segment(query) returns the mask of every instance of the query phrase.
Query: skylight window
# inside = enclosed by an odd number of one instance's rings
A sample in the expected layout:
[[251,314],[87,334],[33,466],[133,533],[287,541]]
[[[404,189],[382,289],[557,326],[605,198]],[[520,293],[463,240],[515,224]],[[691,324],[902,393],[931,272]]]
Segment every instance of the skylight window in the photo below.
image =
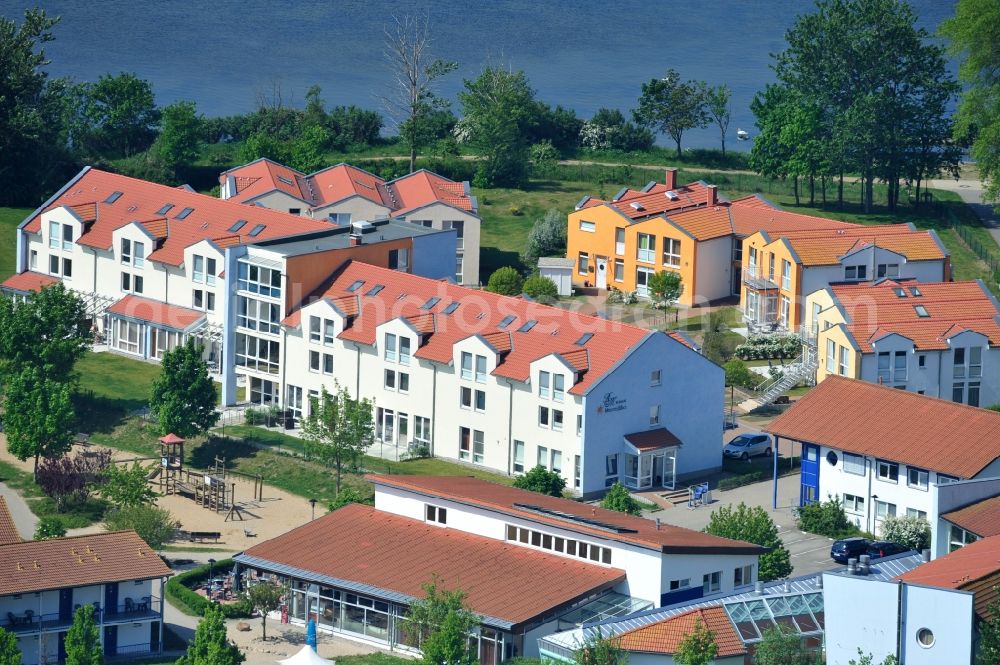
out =
[[364,295],[369,296],[375,296],[384,289],[384,285],[376,284]]
[[527,332],[531,330],[537,324],[537,320],[529,320],[523,324],[519,329],[518,327],[518,332]]
[[918,297],[922,296],[922,293],[918,287],[910,287],[910,291],[911,293],[914,297]]
[[930,315],[927,310],[923,305],[915,305],[914,308],[918,317],[925,318],[929,317]]
[[294,184],[292,180],[287,177],[283,175],[278,175],[277,178],[279,181],[287,185],[292,185]]
[[906,291],[902,288],[895,288],[893,289],[897,297],[903,298],[907,297]]
[[440,298],[435,296],[428,299],[420,308],[422,310],[429,310],[435,306],[440,300]]
[[180,212],[176,215],[175,219],[182,220],[186,219],[194,210],[193,208],[187,207]]
[[630,207],[637,211],[641,211],[644,210],[644,207],[641,203],[637,202],[632,202],[631,204],[630,202]]
[[119,191],[114,191],[106,198],[104,202],[108,204],[112,204],[116,202],[124,194]]
[[459,306],[459,301],[453,301],[443,310],[443,314],[448,315],[452,314]]
[[228,228],[229,232],[237,232],[241,230],[248,222],[245,220],[240,219],[235,222],[231,227]]
[[582,335],[575,343],[576,345],[581,346],[585,345],[593,336],[593,333],[587,332]]
[[262,231],[266,228],[264,224],[259,224],[255,226],[251,230],[248,235],[251,237],[255,237],[259,236]]
[[155,213],[159,215],[165,214],[171,210],[175,205],[171,203],[166,203]]
[[355,292],[359,289],[365,284],[364,280],[355,280],[347,289],[348,292]]
[[498,325],[498,328],[505,329],[517,318],[513,315],[509,315],[504,317]]

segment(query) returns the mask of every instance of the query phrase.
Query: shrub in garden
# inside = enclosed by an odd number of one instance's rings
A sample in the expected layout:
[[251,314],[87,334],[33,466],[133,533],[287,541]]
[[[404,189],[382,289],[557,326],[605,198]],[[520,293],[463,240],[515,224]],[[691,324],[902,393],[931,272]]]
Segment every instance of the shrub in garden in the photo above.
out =
[[848,519],[839,498],[834,496],[828,496],[827,501],[810,503],[796,509],[796,519],[798,528],[803,531],[833,538],[839,538],[853,533],[857,530]]

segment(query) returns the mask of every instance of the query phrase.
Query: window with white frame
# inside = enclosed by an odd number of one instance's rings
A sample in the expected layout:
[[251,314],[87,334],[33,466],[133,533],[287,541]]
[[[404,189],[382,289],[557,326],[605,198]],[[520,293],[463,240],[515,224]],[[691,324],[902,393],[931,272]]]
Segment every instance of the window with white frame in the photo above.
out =
[[579,227],[580,231],[592,233],[596,232],[596,226],[595,222],[590,221],[580,220]]
[[153,327],[152,326],[151,331],[150,351],[153,358],[162,359],[164,353],[174,349],[182,343],[182,333]]
[[703,575],[703,593],[707,594],[720,591],[721,587],[721,579],[722,571],[715,571],[717,572],[708,573]]
[[789,327],[790,317],[790,298],[785,295],[780,295],[780,324],[786,328]]
[[839,371],[840,375],[844,376],[848,376],[849,351],[847,347],[841,346],[840,349],[840,364]]
[[384,346],[383,357],[386,362],[396,362],[397,358],[397,335],[390,333],[385,333],[384,338]]
[[842,500],[844,511],[848,513],[859,514],[863,514],[865,510],[865,498],[861,496],[845,493]]
[[678,579],[670,580],[669,585],[669,591],[675,591],[687,588],[690,586],[690,578],[684,578]]
[[896,517],[896,504],[875,499],[875,516],[877,520],[883,520],[889,517]]
[[926,491],[929,486],[929,475],[928,471],[914,467],[907,467],[907,487],[914,488]]
[[782,259],[781,288],[787,291],[791,291],[791,264],[788,260]]
[[583,418],[582,414],[577,414],[576,419],[576,435],[579,436],[582,434],[583,422]]
[[484,432],[477,430],[473,430],[473,454],[472,461],[476,464],[484,464],[485,442]]
[[[329,375],[333,375],[334,368],[333,355],[328,353],[323,353],[323,373]],[[405,392],[405,390],[401,385],[400,388],[401,391]]]
[[878,377],[880,382],[886,385],[890,385],[898,383],[905,383],[907,379],[907,351],[896,351],[894,352],[879,352],[877,358]]
[[524,467],[525,445],[524,441],[514,440],[513,459],[513,471],[516,473],[524,473]]
[[467,461],[471,459],[472,451],[472,429],[465,427],[460,427],[459,430],[460,439],[459,444],[459,459]]
[[536,453],[536,465],[548,468],[549,460],[548,452],[548,448],[544,446],[538,446]]
[[[460,250],[464,250],[464,228],[465,222],[462,220],[454,220],[450,221],[444,221],[443,228],[447,229],[449,228],[454,230],[456,234],[456,248]],[[430,226],[429,223],[424,226]]]
[[575,489],[580,489],[582,482],[582,461],[580,455],[574,455],[574,469],[573,480]]
[[547,428],[550,427],[551,418],[550,417],[550,409],[545,406],[540,406],[538,414],[538,422],[539,426]]
[[550,394],[551,374],[546,371],[539,371],[539,380],[538,393],[540,398],[549,398]]
[[469,380],[473,379],[473,354],[466,352],[461,352],[461,378]]
[[562,467],[562,452],[554,449],[551,452],[551,460],[550,467],[551,471],[561,475]]
[[845,266],[845,280],[862,280],[867,279],[867,265],[862,264],[858,265]]
[[617,479],[619,474],[618,471],[618,454],[611,454],[606,456],[606,477]]
[[309,351],[309,371],[317,373],[320,371],[321,363],[321,356],[320,352],[316,351]]
[[238,296],[237,303],[237,323],[238,327],[254,330],[268,334],[277,335],[280,331],[280,306],[276,303],[270,303],[243,296]]
[[142,275],[136,275],[126,272],[121,272],[121,290],[127,293],[142,294],[144,287],[144,280]]
[[828,339],[826,345],[826,369],[828,373],[835,373],[837,361],[836,354],[836,344],[833,339]]
[[768,278],[773,282],[775,278],[775,254],[772,252],[768,254],[769,261],[768,272]]
[[585,276],[588,274],[589,264],[589,257],[588,253],[584,252],[580,252],[578,256],[577,265],[577,271],[578,275]]
[[625,254],[625,228],[616,228],[615,235],[615,253],[620,256]]
[[637,236],[637,260],[648,263],[652,263],[655,261],[656,247],[656,240],[655,236],[649,234],[639,233]]
[[53,249],[60,249],[61,245],[61,227],[59,222],[53,221],[49,221],[49,247]]
[[192,281],[200,283],[204,281],[205,275],[205,264],[204,257],[200,255],[192,255],[192,276],[191,274]]
[[968,544],[970,544],[979,540],[979,536],[956,525],[952,524],[949,529],[949,552],[952,552]]
[[237,267],[237,289],[258,294],[265,297],[280,299],[282,292],[281,286],[282,274],[280,270],[240,261]]
[[673,267],[679,267],[681,258],[681,240],[665,237],[663,240],[663,265]]
[[430,522],[437,523],[442,525],[447,524],[447,509],[445,508],[429,504],[425,504],[425,521]]
[[959,478],[940,473],[936,473],[936,484],[940,485],[944,485],[952,483],[959,482]]
[[309,316],[309,342],[320,343],[321,339],[322,318],[315,316]]
[[507,542],[552,551],[572,557],[576,557],[596,563],[611,564],[612,552],[610,548],[572,539],[566,538],[511,524],[507,524],[505,529]]
[[751,275],[756,276],[756,272],[758,255],[758,248],[751,246],[748,253],[748,270]]
[[842,454],[843,466],[845,472],[855,475],[864,476],[866,473],[866,465],[864,456],[845,452]]
[[476,355],[476,364],[475,381],[478,383],[486,383],[486,356]]
[[137,355],[141,354],[141,339],[142,327],[139,323],[118,319],[116,321],[114,343],[116,349],[128,353]]
[[29,253],[29,268],[32,270],[37,270],[38,266],[38,251],[33,249]]
[[657,369],[651,371],[650,376],[650,386],[652,387],[661,386],[661,370]]
[[399,363],[405,365],[410,364],[411,358],[411,341],[409,337],[399,336]]
[[553,386],[552,397],[554,401],[561,402],[564,400],[565,390],[565,376],[562,374],[553,374]]
[[648,284],[650,279],[655,273],[653,270],[639,266],[636,271],[636,290],[638,295],[643,296],[649,296],[649,291]]
[[562,410],[552,409],[552,429],[556,431],[562,431],[563,427],[564,419],[564,414]]
[[660,422],[660,404],[650,406],[649,412],[649,425],[652,426],[658,425]]
[[331,345],[334,343],[335,335],[335,321],[328,319],[323,319],[323,345]]
[[614,263],[614,279],[616,282],[620,282],[624,281],[624,261],[620,259],[616,259]]
[[431,442],[431,422],[429,418],[418,416],[414,416],[414,441],[416,445],[421,446],[429,447]]
[[753,568],[752,564],[742,566],[739,566],[734,569],[734,587],[738,587],[753,584]]
[[907,508],[906,513],[907,517],[919,519],[927,521],[927,512],[925,511],[912,508]]
[[235,345],[236,351],[236,365],[245,368],[264,373],[277,374],[279,370],[280,358],[280,344],[277,340],[263,339],[237,332]]
[[878,460],[876,465],[877,473],[877,478],[882,481],[894,483],[898,482],[899,465],[897,463],[888,461]]

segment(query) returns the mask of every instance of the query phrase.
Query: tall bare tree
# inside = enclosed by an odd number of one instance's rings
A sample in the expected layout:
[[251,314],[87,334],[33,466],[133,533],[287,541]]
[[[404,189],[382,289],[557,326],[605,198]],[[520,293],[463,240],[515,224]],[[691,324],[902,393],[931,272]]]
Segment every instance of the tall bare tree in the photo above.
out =
[[385,58],[391,73],[390,92],[381,98],[388,114],[398,126],[400,135],[410,148],[410,172],[414,171],[418,149],[429,143],[432,137],[430,122],[435,113],[447,108],[447,102],[437,97],[433,89],[436,81],[457,68],[456,62],[433,58],[431,54],[431,39],[429,19],[406,16],[401,19],[393,16],[392,23],[385,26]]

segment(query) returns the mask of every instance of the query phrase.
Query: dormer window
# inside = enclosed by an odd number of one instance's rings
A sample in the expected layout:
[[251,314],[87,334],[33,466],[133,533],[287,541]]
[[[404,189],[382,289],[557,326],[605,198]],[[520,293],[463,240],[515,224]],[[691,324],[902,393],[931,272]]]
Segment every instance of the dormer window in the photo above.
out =
[[861,265],[845,266],[845,279],[850,280],[863,280],[867,279],[867,265]]

